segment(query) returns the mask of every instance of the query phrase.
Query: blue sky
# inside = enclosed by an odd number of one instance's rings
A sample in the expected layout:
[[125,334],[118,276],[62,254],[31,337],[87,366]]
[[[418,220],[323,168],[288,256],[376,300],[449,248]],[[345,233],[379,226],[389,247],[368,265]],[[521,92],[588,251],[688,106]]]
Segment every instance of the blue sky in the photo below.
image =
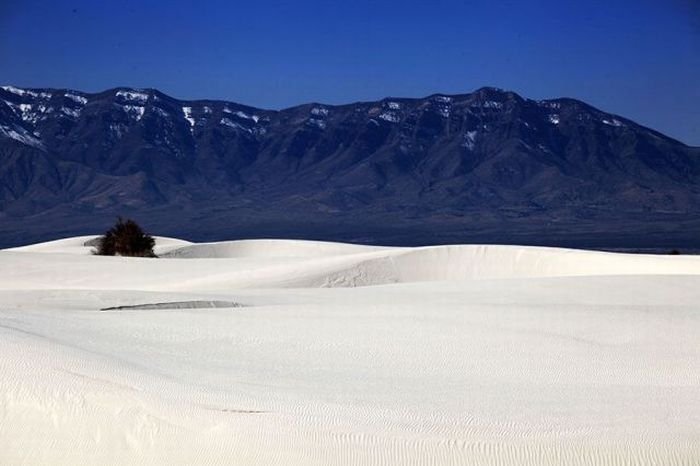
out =
[[281,108],[305,102],[343,103],[393,96],[423,96],[437,92],[464,93],[486,85],[510,89],[530,98],[574,97],[652,127],[689,144],[700,145],[700,3],[696,0],[627,0],[417,1],[358,0],[345,2],[299,0],[295,1],[85,0],[1,0],[0,5],[0,79],[1,83],[37,87],[65,87],[96,91],[117,86],[154,87],[179,98],[219,98],[267,108]]

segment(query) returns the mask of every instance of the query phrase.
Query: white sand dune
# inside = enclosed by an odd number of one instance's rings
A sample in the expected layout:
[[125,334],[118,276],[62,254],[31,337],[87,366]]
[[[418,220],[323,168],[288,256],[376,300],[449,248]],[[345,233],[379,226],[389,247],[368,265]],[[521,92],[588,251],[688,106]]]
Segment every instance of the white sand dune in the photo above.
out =
[[93,237],[79,237],[0,252],[0,464],[47,465],[105,464],[234,465],[549,465],[700,465],[700,257],[635,255],[515,246],[447,246],[416,248],[388,248],[301,241],[264,240],[198,244],[158,237],[159,259],[96,257],[84,244]]
[[162,255],[163,257],[176,258],[233,258],[256,257],[288,258],[340,256],[373,251],[386,251],[398,248],[391,248],[359,245],[316,241],[282,240],[242,240],[234,241],[211,243],[192,244],[174,249]]
[[[4,251],[27,252],[61,254],[91,255],[96,245],[95,241],[100,237],[96,235],[90,235],[86,236],[74,237],[8,249]],[[160,255],[167,253],[174,249],[182,249],[193,244],[187,241],[174,238],[162,237],[156,237],[157,241],[155,252]]]
[[[0,285],[0,289],[68,288],[129,289],[195,291],[226,290],[238,288],[263,288],[296,287],[303,288],[367,286],[400,283],[491,279],[609,275],[691,275],[700,274],[700,257],[624,254],[552,248],[490,245],[465,245],[412,248],[390,248],[306,241],[256,240],[201,244],[194,244],[168,238],[158,238],[156,249],[163,260],[91,257],[91,247],[84,244],[93,237],[81,237],[7,250],[3,254],[14,259],[6,261],[4,267],[15,269]],[[75,273],[60,273],[68,260]],[[28,253],[54,253],[37,259]],[[68,259],[61,254],[83,255]]]

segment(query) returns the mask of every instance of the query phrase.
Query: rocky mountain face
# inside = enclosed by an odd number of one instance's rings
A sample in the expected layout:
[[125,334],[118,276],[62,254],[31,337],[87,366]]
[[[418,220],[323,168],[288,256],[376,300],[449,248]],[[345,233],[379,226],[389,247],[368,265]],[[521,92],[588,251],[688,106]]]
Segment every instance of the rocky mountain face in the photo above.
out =
[[206,240],[248,237],[290,237],[407,245],[474,241],[598,247],[700,247],[700,151],[656,132],[573,99],[529,100],[512,93],[487,87],[465,95],[435,95],[420,99],[395,98],[337,106],[310,104],[279,111],[263,110],[225,101],[180,101],[155,90],[115,89],[96,94],[54,89],[25,89],[0,87],[0,247],[64,236],[103,231],[118,214],[132,216],[153,232]]

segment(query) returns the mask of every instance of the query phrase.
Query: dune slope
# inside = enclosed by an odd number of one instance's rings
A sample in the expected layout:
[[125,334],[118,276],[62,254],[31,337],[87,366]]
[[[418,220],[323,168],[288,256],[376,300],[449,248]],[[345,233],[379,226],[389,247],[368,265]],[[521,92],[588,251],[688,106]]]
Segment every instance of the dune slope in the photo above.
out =
[[689,465],[700,464],[700,258],[634,255],[511,246],[449,246],[418,248],[382,248],[340,244],[274,240],[197,244],[158,238],[162,259],[92,257],[83,237],[0,252],[0,464],[51,465],[99,464],[382,465],[450,464],[519,465]]

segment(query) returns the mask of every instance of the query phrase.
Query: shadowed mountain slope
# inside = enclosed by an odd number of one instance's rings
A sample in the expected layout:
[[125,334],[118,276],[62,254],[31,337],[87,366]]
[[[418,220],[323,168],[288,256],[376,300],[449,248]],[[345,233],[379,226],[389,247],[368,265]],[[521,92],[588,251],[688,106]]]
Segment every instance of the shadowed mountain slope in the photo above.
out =
[[180,101],[155,90],[113,89],[95,95],[72,90],[4,88],[0,88],[0,247],[83,233],[100,232],[119,214],[134,216],[154,233],[188,237],[197,240],[252,237],[291,237],[405,245],[466,242],[493,242],[595,247],[700,247],[700,151],[656,132],[573,99],[533,101],[499,89],[485,88],[461,96],[435,95],[419,99],[394,98],[337,106],[310,104],[279,111],[263,110],[224,101]]

